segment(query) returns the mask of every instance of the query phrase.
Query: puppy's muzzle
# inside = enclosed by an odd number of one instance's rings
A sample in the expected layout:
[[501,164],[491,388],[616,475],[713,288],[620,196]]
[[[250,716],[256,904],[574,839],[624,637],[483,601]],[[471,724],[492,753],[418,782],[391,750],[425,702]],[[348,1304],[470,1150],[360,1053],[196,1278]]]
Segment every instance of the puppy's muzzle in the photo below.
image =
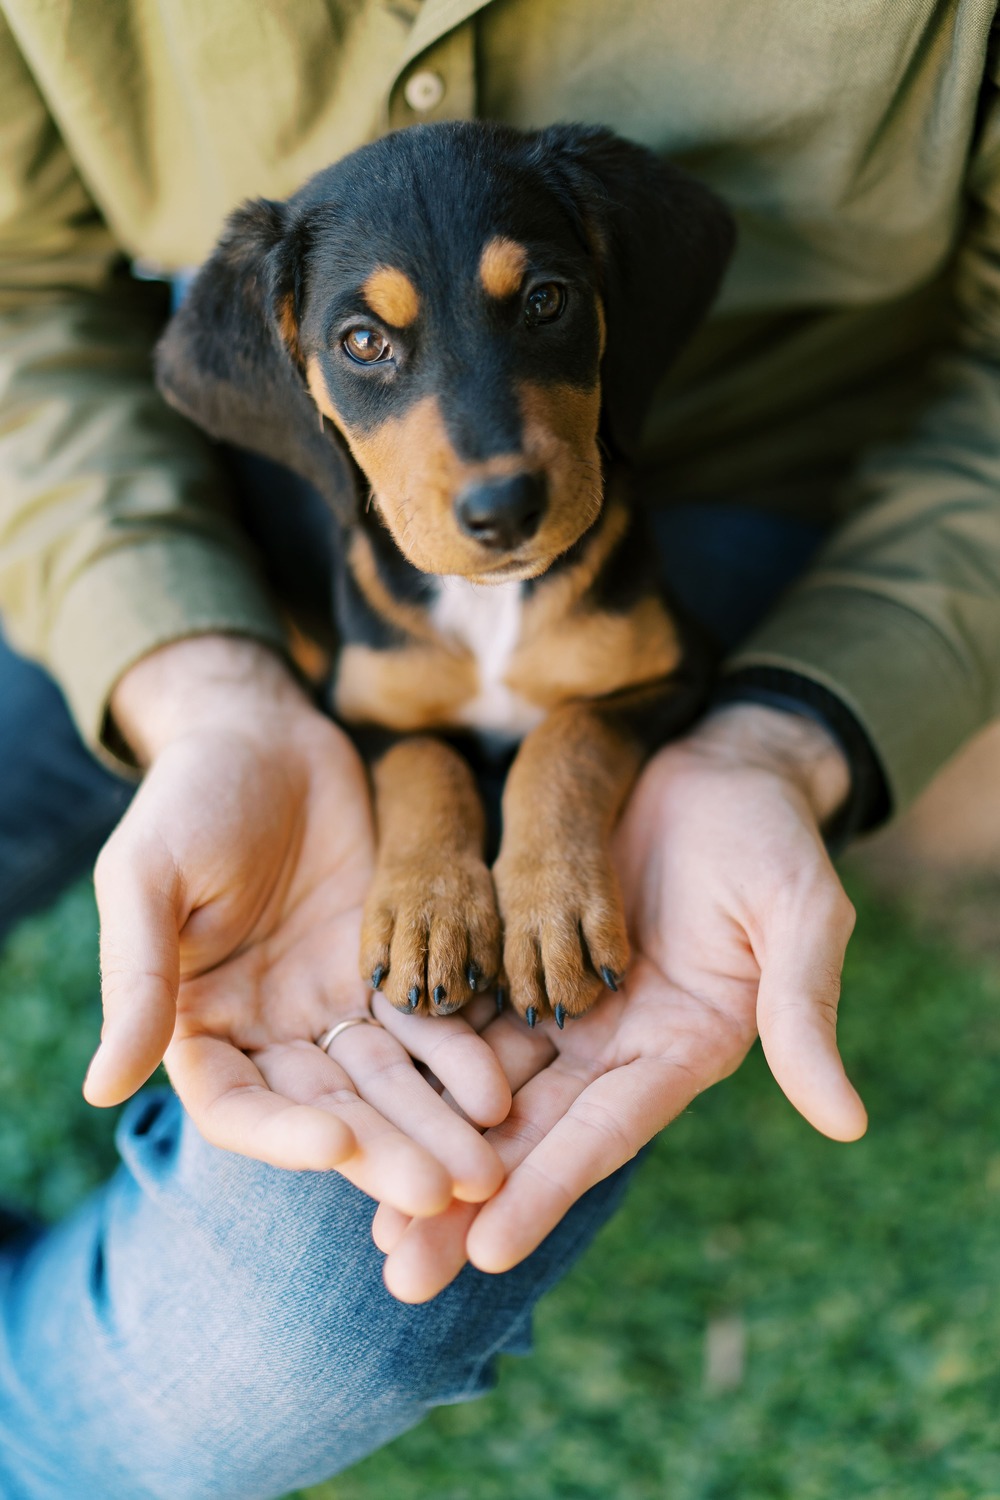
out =
[[471,485],[461,491],[455,503],[455,515],[461,530],[476,541],[495,550],[509,551],[533,537],[541,523],[547,503],[547,486],[544,474],[520,473]]

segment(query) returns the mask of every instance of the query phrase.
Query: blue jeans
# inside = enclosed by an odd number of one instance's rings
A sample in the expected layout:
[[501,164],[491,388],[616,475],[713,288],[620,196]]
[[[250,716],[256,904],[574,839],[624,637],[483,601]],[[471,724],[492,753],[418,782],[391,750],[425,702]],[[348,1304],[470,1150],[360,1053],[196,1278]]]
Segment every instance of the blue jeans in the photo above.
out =
[[527,1352],[533,1304],[567,1270],[622,1198],[627,1172],[618,1173],[589,1193],[527,1262],[501,1277],[468,1269],[432,1303],[412,1308],[393,1301],[381,1282],[381,1256],[370,1240],[373,1203],[335,1174],[286,1173],[210,1147],[200,1138],[171,1094],[151,1090],[127,1107],[117,1135],[122,1164],[111,1182],[64,1225],[26,1235],[6,1248],[0,1268],[0,1492],[9,1500],[263,1500],[336,1473],[418,1422],[435,1405],[470,1399],[490,1388],[497,1352]]
[[[124,1111],[117,1136],[122,1165],[110,1181],[61,1226],[12,1229],[0,1247],[0,1494],[4,1500],[266,1500],[336,1473],[414,1424],[434,1405],[469,1399],[490,1387],[497,1352],[527,1351],[534,1304],[573,1262],[621,1200],[630,1168],[621,1170],[582,1199],[528,1261],[501,1277],[467,1270],[431,1304],[414,1308],[395,1303],[381,1285],[381,1257],[370,1241],[372,1203],[337,1175],[285,1173],[206,1145],[169,1092],[146,1091]],[[86,757],[54,685],[0,644],[0,931],[84,868],[127,804],[130,788]],[[680,598],[727,645],[739,638],[809,558],[817,532],[726,506],[668,511],[658,520],[664,570]],[[282,536],[266,534],[278,507],[255,507],[253,478],[268,471],[252,462],[245,471],[246,524],[262,541],[279,585],[300,583],[301,551],[286,546],[289,509],[282,505]],[[304,534],[315,536],[320,523],[309,496],[300,492]]]

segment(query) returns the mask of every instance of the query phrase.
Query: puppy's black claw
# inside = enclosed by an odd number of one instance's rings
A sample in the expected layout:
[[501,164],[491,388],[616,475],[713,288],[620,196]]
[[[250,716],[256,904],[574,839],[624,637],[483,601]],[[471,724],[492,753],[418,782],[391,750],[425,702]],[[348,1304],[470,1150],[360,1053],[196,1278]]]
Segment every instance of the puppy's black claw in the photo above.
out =
[[498,1015],[502,1013],[504,1009],[506,1001],[506,993],[503,986],[497,986],[496,990],[495,999],[496,1011]]
[[415,986],[408,991],[408,1007],[411,1011],[415,1009],[419,1003],[420,999],[420,991],[419,987]]
[[385,967],[380,965],[373,972],[371,976],[371,985],[374,990],[378,990],[380,986],[385,973]]
[[603,981],[608,988],[616,993],[619,987],[618,978],[608,966],[602,966],[600,972]]
[[467,970],[467,982],[470,989],[475,992],[481,978],[481,971],[476,963],[470,963]]
[[561,1031],[564,1027],[566,1013],[564,1008],[561,1004],[557,1004],[554,1009],[554,1016],[557,1026]]
[[535,1027],[537,1020],[537,1011],[535,1007],[529,1007],[525,1014],[525,1018],[530,1029]]
[[443,985],[437,985],[433,991],[433,1000],[436,1005],[440,1005],[446,998],[447,991]]

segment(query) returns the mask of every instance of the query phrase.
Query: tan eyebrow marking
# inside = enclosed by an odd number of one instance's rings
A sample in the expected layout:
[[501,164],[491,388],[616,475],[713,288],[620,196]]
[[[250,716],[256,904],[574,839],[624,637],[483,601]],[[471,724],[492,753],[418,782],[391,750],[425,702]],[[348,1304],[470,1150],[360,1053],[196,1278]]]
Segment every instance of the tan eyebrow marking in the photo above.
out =
[[527,250],[523,245],[505,236],[496,236],[487,242],[482,252],[479,267],[480,280],[487,294],[499,300],[512,296],[520,287],[528,259]]
[[401,270],[395,267],[378,266],[369,276],[362,286],[362,292],[372,311],[387,323],[395,327],[404,328],[416,321],[420,307],[419,293],[410,278]]

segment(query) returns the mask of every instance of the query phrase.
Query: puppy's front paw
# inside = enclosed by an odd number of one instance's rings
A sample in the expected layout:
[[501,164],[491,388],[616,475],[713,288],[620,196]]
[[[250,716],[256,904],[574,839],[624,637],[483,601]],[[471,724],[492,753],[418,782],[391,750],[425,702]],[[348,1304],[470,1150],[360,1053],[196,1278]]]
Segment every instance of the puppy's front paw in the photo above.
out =
[[552,1014],[561,1028],[566,1017],[582,1016],[606,988],[616,989],[629,963],[629,947],[620,892],[609,860],[602,851],[565,851],[561,857],[501,856],[493,870],[504,931],[503,965],[513,1005],[531,1024]]
[[366,982],[383,991],[397,1010],[448,1015],[462,1007],[475,992],[488,988],[499,970],[500,932],[492,878],[483,861],[473,855],[431,857],[397,863],[381,858],[365,907],[362,932],[361,971]]

